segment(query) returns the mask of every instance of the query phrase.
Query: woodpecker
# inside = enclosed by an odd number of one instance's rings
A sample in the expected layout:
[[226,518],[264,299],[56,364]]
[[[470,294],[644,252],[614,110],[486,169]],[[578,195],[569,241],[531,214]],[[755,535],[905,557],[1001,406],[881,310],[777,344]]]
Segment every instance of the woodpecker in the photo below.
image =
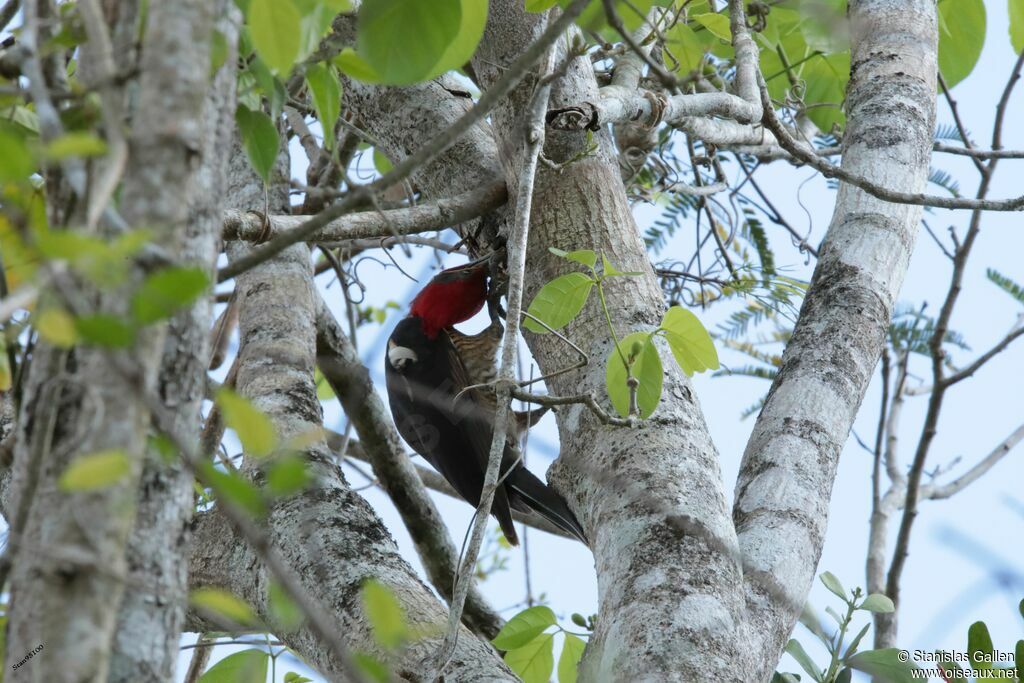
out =
[[[495,404],[493,393],[474,387],[495,379],[494,357],[504,331],[492,301],[488,301],[486,259],[441,272],[413,299],[408,316],[400,321],[388,340],[385,371],[390,406],[398,431],[406,442],[440,472],[462,498],[474,506],[479,504],[492,438]],[[491,509],[510,545],[519,544],[510,511],[535,512],[587,545],[586,534],[562,498],[522,465],[517,446],[519,429],[525,429],[536,420],[517,417],[508,430],[495,497]],[[452,326],[469,319],[488,304],[493,323],[479,335],[470,336],[459,332]],[[529,417],[539,416],[542,411],[533,411]]]

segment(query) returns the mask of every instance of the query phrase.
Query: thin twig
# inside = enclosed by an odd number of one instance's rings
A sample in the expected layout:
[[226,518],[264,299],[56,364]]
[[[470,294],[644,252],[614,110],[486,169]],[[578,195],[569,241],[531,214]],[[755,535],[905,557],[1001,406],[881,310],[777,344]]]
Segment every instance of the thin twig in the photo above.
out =
[[814,168],[827,178],[836,178],[859,188],[879,199],[890,202],[950,209],[963,209],[997,211],[1018,211],[1024,208],[1024,196],[1001,200],[991,200],[981,197],[973,198],[942,197],[917,193],[909,193],[886,188],[842,168],[821,157],[805,143],[795,140],[779,119],[773,108],[766,84],[761,78],[760,84],[764,109],[764,124],[775,136],[783,148],[797,159]]
[[[545,77],[555,69],[556,49],[549,45],[539,75],[540,81],[526,112],[525,146],[516,192],[515,216],[507,246],[508,278],[506,327],[502,341],[500,366],[498,371],[496,405],[490,451],[478,508],[475,516],[469,543],[458,574],[449,614],[447,633],[434,662],[437,678],[441,677],[456,647],[462,609],[470,586],[499,479],[502,459],[507,443],[508,417],[512,393],[516,386],[515,376],[519,329],[525,274],[525,264],[535,176],[538,160],[544,141],[544,116],[551,90],[551,83]],[[558,24],[557,19],[545,33]]]
[[1024,321],[1019,321],[1009,333],[1001,340],[986,352],[969,365],[957,372],[947,377],[943,381],[943,386],[948,387],[961,381],[971,376],[976,372],[986,363],[1004,350],[1015,340],[1024,334]]
[[[967,150],[974,151],[975,147],[971,140],[959,114],[958,106],[949,89],[940,70],[937,74],[938,82],[949,107],[956,127],[961,139]],[[971,155],[971,159],[979,173],[984,173],[985,170],[978,156]]]
[[1022,424],[996,447],[983,459],[955,480],[944,485],[931,485],[922,487],[921,498],[935,500],[948,498],[959,492],[978,479],[987,472],[1013,449],[1018,444],[1024,440],[1024,424]]
[[579,404],[588,408],[598,419],[603,424],[622,427],[632,427],[638,424],[637,420],[633,417],[621,418],[610,415],[597,402],[593,395],[589,393],[570,396],[539,395],[516,388],[511,391],[512,397],[521,401],[550,407],[566,405]]
[[195,648],[183,683],[197,683],[208,665],[210,658],[216,639],[211,637],[206,633],[201,633],[198,638],[195,644],[189,645],[181,649],[191,648]]
[[[306,241],[329,245],[356,239],[369,239],[394,238],[443,229],[470,220],[502,206],[507,201],[507,192],[503,182],[491,186],[472,190],[456,196],[414,206],[380,211],[370,211],[348,214],[331,221],[306,237]],[[223,237],[227,240],[237,239],[253,241],[269,237],[273,240],[290,234],[307,223],[310,216],[294,215],[280,215],[264,216],[258,213],[235,210],[226,210],[223,219]]]
[[940,142],[936,142],[933,146],[933,151],[982,159],[1024,159],[1024,150],[993,150],[969,149]]

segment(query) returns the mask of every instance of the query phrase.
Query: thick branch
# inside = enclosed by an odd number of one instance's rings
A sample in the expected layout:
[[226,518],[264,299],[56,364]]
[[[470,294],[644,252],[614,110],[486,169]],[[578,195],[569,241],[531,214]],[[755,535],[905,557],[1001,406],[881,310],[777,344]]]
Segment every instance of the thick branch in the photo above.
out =
[[[506,187],[501,183],[449,198],[405,208],[347,214],[330,222],[308,237],[306,241],[330,245],[348,240],[404,236],[439,230],[476,218],[497,208],[506,202]],[[228,210],[224,212],[223,238],[227,240],[235,239],[260,242],[291,232],[309,220],[308,216],[286,214],[267,216],[249,211]]]
[[[181,263],[197,267],[212,276],[219,245],[219,207],[226,185],[226,149],[233,135],[237,70],[235,64],[236,10],[230,0],[200,0],[193,3],[161,3],[151,9],[153,43],[147,43],[146,60],[157,62],[158,73],[144,90],[144,109],[138,113],[139,126],[151,127],[153,155],[165,145],[178,148],[160,154],[168,158],[140,159],[132,164],[133,175],[158,170],[181,173],[181,166],[196,164],[188,150],[198,152],[195,179],[188,193],[178,195],[163,184],[145,199],[188,208],[182,245],[175,251]],[[187,469],[151,450],[146,455],[137,504],[137,514],[127,550],[128,570],[125,595],[119,610],[109,683],[157,683],[171,679],[179,656],[178,646],[185,617],[188,586],[187,575],[194,496],[194,477]],[[208,341],[212,307],[209,296],[202,298],[170,319],[155,389],[176,430],[191,442],[198,438],[198,417],[204,392],[209,353]],[[204,43],[214,26],[224,35],[229,49],[225,64],[210,82],[208,75],[209,49]],[[178,127],[189,120],[195,124],[198,139],[175,140],[156,117],[154,110]],[[196,39],[181,42],[182,35]]]
[[953,481],[943,485],[926,485],[921,488],[921,498],[936,500],[948,498],[962,490],[985,474],[1019,443],[1024,440],[1024,425],[1021,425],[983,459],[976,464],[965,473]]
[[[857,184],[840,184],[837,204],[805,301],[776,378],[746,448],[737,484],[734,516],[747,576],[775,575],[786,592],[778,597],[747,579],[748,646],[759,668],[751,680],[766,680],[804,604],[824,541],[829,499],[840,454],[881,352],[896,297],[906,272],[921,212],[909,204],[890,204],[861,189],[860,178],[870,178],[869,187],[908,187],[907,197],[917,197],[927,178],[935,114],[937,30],[933,1],[862,0],[851,5],[853,77],[847,94],[848,120],[840,179],[857,178]],[[792,145],[764,95],[765,121],[788,150],[820,170],[825,167],[817,155]]]

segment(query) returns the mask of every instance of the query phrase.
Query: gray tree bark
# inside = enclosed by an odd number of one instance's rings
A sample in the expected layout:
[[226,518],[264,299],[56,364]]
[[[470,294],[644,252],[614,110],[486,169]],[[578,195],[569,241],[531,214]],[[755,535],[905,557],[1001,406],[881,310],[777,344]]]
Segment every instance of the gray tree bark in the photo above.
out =
[[[755,648],[760,679],[767,675],[802,608],[814,576],[824,538],[830,496],[839,456],[879,358],[895,300],[907,270],[920,219],[921,208],[883,202],[856,188],[841,183],[834,214],[792,338],[745,451],[737,486],[734,516],[747,569],[748,640]],[[926,185],[935,119],[937,24],[933,1],[859,0],[848,7],[852,33],[851,77],[845,102],[849,121],[843,140],[843,168],[884,186],[919,193]]]
[[[11,680],[75,681],[108,679],[120,602],[130,570],[125,558],[142,475],[149,416],[138,393],[153,390],[163,351],[164,324],[142,330],[132,347],[120,352],[85,346],[66,351],[41,342],[33,355],[20,421],[13,476],[15,511],[25,495],[31,500],[24,520],[12,520],[24,530],[15,540],[17,556],[11,578],[12,597],[6,661],[10,667],[40,645],[59,656],[37,657],[32,665],[10,670]],[[174,30],[150,32],[153,48],[143,55],[138,80],[138,116],[146,121],[129,142],[128,167],[119,204],[129,224],[153,229],[157,244],[176,251],[185,238],[196,173],[198,133],[202,129],[212,23],[208,2],[198,0],[155,4],[148,15],[152,26]],[[57,278],[54,299],[75,311],[96,310],[122,317],[130,312],[131,296],[152,267],[133,263],[126,284],[110,292],[93,291],[65,276]],[[129,457],[129,473],[115,485],[99,491],[63,491],[58,486],[59,477],[77,456],[119,449]],[[161,633],[159,647],[165,651],[174,634]]]
[[[275,503],[266,524],[269,540],[301,578],[308,594],[335,616],[349,648],[371,654],[388,664],[400,679],[415,680],[422,672],[422,661],[437,649],[447,613],[400,555],[387,529],[363,498],[351,490],[321,436],[303,453],[316,482],[310,489]],[[322,417],[314,380],[318,304],[308,246],[299,244],[237,278],[240,341],[236,389],[273,420],[280,441],[322,429]],[[276,617],[270,607],[270,589],[274,579],[257,553],[233,533],[225,518],[213,510],[198,517],[191,566],[191,586],[214,586],[228,590],[254,606],[259,617],[274,625]],[[370,577],[388,586],[404,608],[413,631],[422,626],[427,636],[414,641],[397,653],[383,651],[363,613],[360,596],[363,583]],[[454,680],[516,680],[495,651],[464,627],[449,671]],[[308,628],[277,625],[274,633],[331,680],[345,680],[344,669]],[[263,210],[263,184],[255,177],[237,144],[229,173],[231,208]],[[271,212],[288,212],[287,154],[281,153],[268,197]],[[262,483],[262,462],[246,457],[242,470],[257,483]],[[228,244],[230,257],[239,259],[247,250],[242,244]]]
[[[598,576],[600,617],[583,662],[582,680],[767,681],[806,598],[821,550],[837,460],[873,370],[911,251],[920,209],[882,202],[843,183],[814,277],[783,364],[748,442],[731,510],[716,452],[689,381],[672,362],[666,362],[662,404],[642,428],[609,428],[580,404],[557,409],[562,451],[549,476],[589,532]],[[98,350],[40,348],[35,353],[22,407],[8,512],[27,494],[32,501],[14,570],[8,665],[41,643],[63,655],[11,674],[18,680],[165,680],[181,620],[191,478],[142,461],[148,417]],[[381,521],[345,481],[325,444],[318,440],[303,453],[316,474],[315,487],[274,504],[266,525],[271,543],[301,576],[307,592],[334,614],[349,646],[390,661],[397,676],[414,680],[440,637],[428,637],[397,653],[382,652],[360,607],[360,586],[372,576],[393,590],[414,625],[443,625],[446,612],[401,557]],[[150,113],[157,134],[174,121],[177,134],[135,139],[121,206],[132,223],[167,226],[168,245],[189,234],[189,258],[209,257],[219,167],[215,160],[200,166],[193,152],[225,145],[231,97],[207,100],[205,82],[180,98],[165,69],[189,68],[206,77],[208,36],[188,33],[213,19],[205,3],[190,0],[150,5],[150,21],[179,26],[151,62],[143,54],[141,113]],[[883,186],[917,193],[925,186],[934,120],[936,25],[933,0],[850,0],[853,46],[843,167]],[[617,267],[644,273],[610,283],[607,293],[618,335],[657,326],[665,305],[626,198],[611,138],[603,129],[594,134],[597,150],[576,159],[588,143],[581,132],[548,131],[545,156],[566,167],[538,169],[527,253],[527,299],[566,268],[547,248],[602,250]],[[321,416],[313,382],[317,305],[308,248],[299,244],[239,277],[241,344],[237,389],[271,417],[282,440],[321,427]],[[394,159],[404,158],[472,106],[452,79],[402,89],[346,82],[345,102]],[[512,153],[522,140],[521,116],[536,84],[527,80],[496,112],[413,178],[425,197],[448,197],[505,178],[512,197],[518,172]],[[172,322],[173,336],[166,346],[155,332],[120,357],[141,386],[160,389],[165,405],[178,411],[181,432],[194,435],[209,313],[203,304]],[[224,587],[253,605],[258,615],[273,624],[269,593],[273,576],[215,509],[198,517],[190,563],[191,585]],[[541,33],[544,16],[524,13],[521,0],[491,0],[487,31],[472,68],[485,89]],[[593,299],[566,331],[593,359],[587,367],[550,380],[552,394],[604,393],[604,361],[613,348],[601,309]],[[56,480],[74,455],[117,446],[134,454],[131,477],[100,495],[57,491]],[[449,675],[452,680],[515,680],[491,647],[463,629]],[[569,59],[552,95],[553,107],[597,101],[600,96],[588,56]],[[342,669],[308,628],[278,625],[277,635],[332,680],[343,679]],[[234,150],[228,207],[265,210],[263,188]],[[575,363],[575,352],[555,338],[527,333],[527,342],[545,374]],[[481,231],[483,249],[510,224],[512,207],[502,207],[463,227],[463,233]],[[285,156],[268,199],[271,212],[288,213]],[[243,471],[259,484],[262,464],[247,457]],[[117,298],[97,300],[115,313],[125,308],[125,291]],[[158,570],[167,574],[159,585],[135,585]],[[137,627],[145,634],[138,643],[125,636]],[[174,538],[172,553],[152,545]],[[336,23],[343,40],[352,20]],[[236,243],[228,249],[234,259],[245,250]],[[196,183],[214,191],[195,194]],[[106,659],[114,647],[114,671]]]
[[[167,462],[159,453],[147,451],[139,491],[135,524],[127,548],[128,578],[116,629],[110,681],[128,683],[171,681],[175,670],[188,595],[188,566],[194,499],[193,476],[177,462]],[[189,216],[184,240],[178,255],[181,262],[204,269],[212,282],[220,240],[222,198],[226,184],[227,156],[221,152],[231,146],[234,129],[238,11],[232,3],[219,0],[202,12],[172,17],[180,24],[166,25],[144,49],[170,59],[170,74],[181,68],[191,77],[171,79],[157,92],[161,100],[153,104],[169,115],[168,124],[177,125],[174,119],[183,103],[195,108],[195,97],[205,94],[199,125],[186,153],[198,152],[198,165],[188,204]],[[167,412],[174,417],[173,430],[194,442],[199,439],[200,406],[206,392],[212,305],[208,295],[170,319],[155,390]],[[187,63],[180,63],[172,44],[207,35],[213,25],[224,35],[229,54],[206,90],[206,71],[210,56],[205,50],[186,51]],[[156,126],[147,130],[157,138],[166,132]]]

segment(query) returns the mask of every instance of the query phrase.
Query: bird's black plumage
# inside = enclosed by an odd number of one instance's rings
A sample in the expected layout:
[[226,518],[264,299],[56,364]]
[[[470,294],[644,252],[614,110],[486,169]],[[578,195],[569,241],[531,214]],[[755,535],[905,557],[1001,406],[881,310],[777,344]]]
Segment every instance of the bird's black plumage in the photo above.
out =
[[[411,315],[400,322],[389,339],[385,370],[390,406],[399,432],[412,448],[434,466],[466,501],[474,505],[479,504],[492,437],[493,401],[487,402],[470,384],[466,370],[457,350],[446,331],[442,329],[432,340],[424,333],[421,319]],[[491,511],[511,544],[518,542],[512,521],[511,509],[536,512],[586,544],[586,535],[562,498],[517,461],[511,440],[506,444],[501,467],[502,484],[497,489]]]

